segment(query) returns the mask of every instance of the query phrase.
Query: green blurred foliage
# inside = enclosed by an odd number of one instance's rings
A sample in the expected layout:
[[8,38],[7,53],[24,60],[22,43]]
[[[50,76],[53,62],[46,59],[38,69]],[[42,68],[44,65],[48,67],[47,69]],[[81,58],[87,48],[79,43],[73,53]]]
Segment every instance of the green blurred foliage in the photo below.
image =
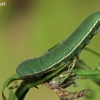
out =
[[[0,0],[0,2],[4,2],[4,1],[8,4],[7,5],[3,7],[0,6],[0,67],[0,80],[1,78],[0,86],[0,90],[2,90],[2,87],[4,82],[8,77],[14,73],[15,73],[17,65],[23,60],[34,57],[42,55],[46,50],[54,45],[60,41],[61,41],[67,38],[78,26],[87,16],[96,11],[100,10],[100,0],[82,0],[84,1],[78,0],[27,0],[16,0],[7,0]],[[31,100],[35,99],[39,100],[43,99],[44,100],[53,100],[51,99],[59,100],[58,96],[52,91],[43,86],[39,85],[39,89],[35,89],[35,88],[31,89],[27,96],[25,100]],[[83,81],[78,81],[79,86],[78,88],[74,88],[74,91],[77,91],[81,89],[88,88],[92,90],[93,91],[92,98],[88,99],[84,98],[79,99],[82,100],[98,100],[98,98],[100,98],[99,94],[100,88],[92,82],[88,80],[81,80]],[[80,56],[80,58],[84,60],[89,66],[94,67],[97,63],[99,59],[97,57],[86,51],[83,51]],[[100,34],[98,34],[92,39],[91,43],[86,47],[88,47],[98,52],[100,51],[99,40]],[[8,93],[7,89],[6,91],[6,95]],[[0,100],[2,99],[0,96]],[[71,88],[70,91],[72,90]]]

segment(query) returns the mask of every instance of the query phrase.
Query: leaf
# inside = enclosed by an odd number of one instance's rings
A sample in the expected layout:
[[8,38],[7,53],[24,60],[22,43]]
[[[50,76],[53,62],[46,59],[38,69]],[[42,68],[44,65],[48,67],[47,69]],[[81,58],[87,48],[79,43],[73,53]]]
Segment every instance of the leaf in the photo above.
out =
[[12,90],[13,89],[8,88],[9,90],[9,100],[18,100],[15,94]]
[[91,76],[100,75],[100,71],[92,69],[93,70],[80,69],[74,69],[70,71],[73,72],[78,76]]
[[[20,79],[18,75],[16,74],[14,74],[8,78],[4,83],[3,85],[2,94],[3,100],[7,100],[7,99],[4,94],[4,90],[11,82],[15,80],[19,80]],[[10,92],[11,92],[11,91],[10,90]]]

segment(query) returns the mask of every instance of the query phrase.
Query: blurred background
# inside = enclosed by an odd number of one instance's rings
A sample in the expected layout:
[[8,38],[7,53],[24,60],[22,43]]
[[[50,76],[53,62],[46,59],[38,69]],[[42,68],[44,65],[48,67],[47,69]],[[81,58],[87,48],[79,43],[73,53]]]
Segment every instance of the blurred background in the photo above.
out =
[[[100,0],[0,0],[0,3],[5,2],[6,2],[6,6],[0,6],[0,89],[2,92],[2,88],[3,84],[8,77],[15,73],[17,65],[22,61],[26,59],[36,57],[42,55],[45,51],[59,42],[67,38],[79,25],[86,17],[92,13],[100,10]],[[50,90],[44,86],[40,85],[39,89],[31,88],[25,99],[26,100],[59,100],[58,96],[53,92],[55,91]],[[92,93],[90,97],[87,98],[85,97],[78,100],[98,100],[99,97],[100,99],[100,88],[94,83],[89,80],[79,80],[81,81],[77,81],[79,85],[79,87],[71,89],[69,90],[72,91],[76,91],[87,88],[91,89]],[[80,56],[80,58],[84,60],[90,67],[94,68],[100,59],[87,51],[83,50]],[[91,42],[87,47],[88,47],[100,53],[100,30],[97,35],[93,37],[92,41]],[[8,94],[8,90],[6,88],[5,92],[7,96]],[[0,95],[0,100],[2,100],[2,98]]]

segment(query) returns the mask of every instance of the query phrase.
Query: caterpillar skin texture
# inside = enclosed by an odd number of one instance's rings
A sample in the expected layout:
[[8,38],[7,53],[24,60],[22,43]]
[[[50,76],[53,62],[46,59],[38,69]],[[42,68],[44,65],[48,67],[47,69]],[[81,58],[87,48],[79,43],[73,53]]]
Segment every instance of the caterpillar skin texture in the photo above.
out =
[[97,12],[96,12],[87,17],[79,26],[66,40],[62,42],[57,46],[51,50],[39,57],[33,58],[32,59],[28,59],[20,63],[16,69],[16,72],[20,78],[32,78],[34,76],[38,77],[38,76],[40,77],[46,73],[48,73],[52,68],[57,67],[57,64],[61,64],[62,62],[66,62],[64,63],[69,64],[71,60],[74,57],[79,54],[84,47],[88,44],[92,37],[96,34],[98,29],[100,25],[100,11],[99,11]]

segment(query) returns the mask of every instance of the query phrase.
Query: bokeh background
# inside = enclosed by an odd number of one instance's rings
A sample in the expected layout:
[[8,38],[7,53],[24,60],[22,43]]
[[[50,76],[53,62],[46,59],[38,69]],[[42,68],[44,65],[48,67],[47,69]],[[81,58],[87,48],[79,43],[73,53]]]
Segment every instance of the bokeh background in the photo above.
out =
[[[78,26],[87,16],[96,11],[100,10],[100,0],[0,0],[0,4],[2,2],[6,2],[7,6],[0,6],[0,92],[1,94],[3,84],[8,77],[15,73],[17,65],[22,61],[26,59],[31,58],[42,55],[46,50],[59,42],[67,38]],[[26,100],[59,100],[58,96],[53,92],[55,91],[50,90],[44,86],[40,85],[39,84],[39,89],[31,88],[25,99]],[[71,89],[69,90],[72,91],[76,91],[87,88],[91,89],[92,93],[89,98],[85,98],[85,97],[78,100],[98,100],[100,97],[100,87],[96,85],[96,84],[89,80],[80,80],[82,81],[78,81],[79,87]],[[81,54],[80,53],[80,58],[84,60],[90,67],[94,68],[100,59],[87,51],[83,50]],[[100,30],[97,35],[93,38],[91,42],[87,47],[88,47],[100,53]],[[8,90],[6,88],[5,92],[7,96],[8,94]],[[0,96],[0,100],[2,100],[2,96]]]

